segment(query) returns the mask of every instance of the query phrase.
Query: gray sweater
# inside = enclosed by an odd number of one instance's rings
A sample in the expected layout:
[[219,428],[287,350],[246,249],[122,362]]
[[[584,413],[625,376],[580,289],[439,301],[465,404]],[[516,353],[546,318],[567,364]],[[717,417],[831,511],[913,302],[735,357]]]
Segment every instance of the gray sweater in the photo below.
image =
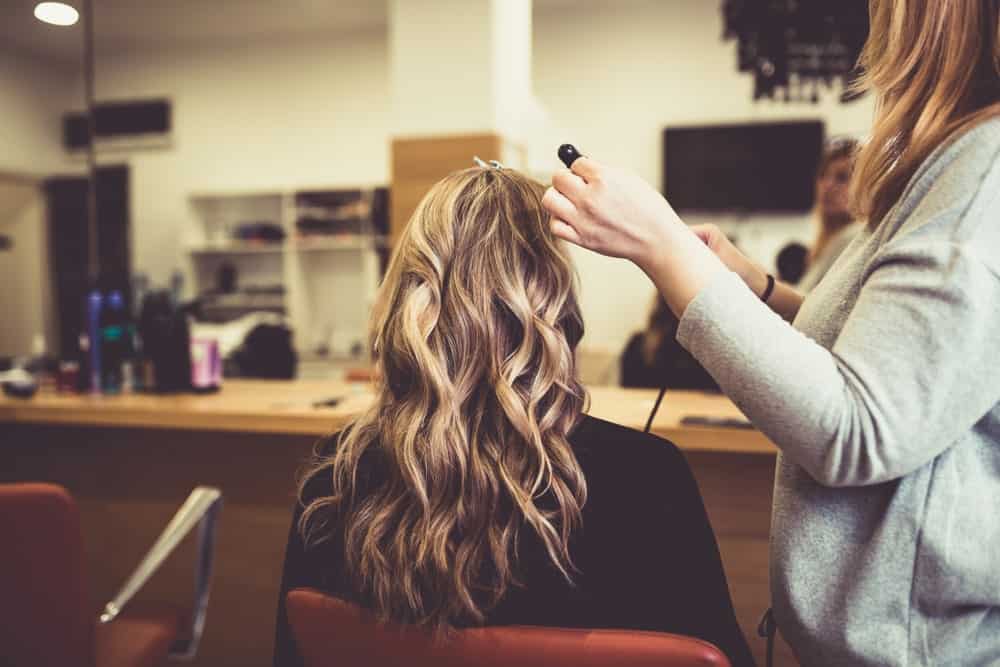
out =
[[761,431],[779,446],[771,534],[771,588],[777,625],[805,665],[1000,666],[1000,160],[1000,120],[993,119],[975,128],[927,158],[879,229],[862,231],[805,301],[791,326],[767,308],[734,273],[722,273],[691,302],[680,321],[678,337]]
[[801,279],[795,286],[800,293],[807,294],[816,286],[834,264],[840,255],[850,244],[863,227],[863,223],[855,222],[837,232],[829,241],[823,252],[811,260],[805,273]]

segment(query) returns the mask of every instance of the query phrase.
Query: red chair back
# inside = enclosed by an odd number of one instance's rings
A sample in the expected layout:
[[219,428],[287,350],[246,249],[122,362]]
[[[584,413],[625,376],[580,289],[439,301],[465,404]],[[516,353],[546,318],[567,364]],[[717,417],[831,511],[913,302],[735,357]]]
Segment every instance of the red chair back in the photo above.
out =
[[417,629],[381,626],[366,618],[357,606],[309,589],[296,589],[288,594],[286,601],[292,631],[307,667],[542,667],[730,667],[727,658],[710,643],[689,637],[663,633],[611,630],[585,630],[516,626],[501,626],[463,630],[447,640],[435,641]]
[[93,618],[89,611],[83,568],[83,546],[77,507],[71,496],[63,488],[50,484],[0,484],[0,592],[0,664],[39,667],[92,666],[94,653],[93,638]]

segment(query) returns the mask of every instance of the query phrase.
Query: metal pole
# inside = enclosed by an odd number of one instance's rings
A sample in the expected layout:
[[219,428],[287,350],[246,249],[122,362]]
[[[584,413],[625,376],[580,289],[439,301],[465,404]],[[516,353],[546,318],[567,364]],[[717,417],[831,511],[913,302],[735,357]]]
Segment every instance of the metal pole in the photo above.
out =
[[94,58],[94,19],[93,0],[83,0],[84,66],[85,99],[88,130],[87,160],[88,168],[87,213],[88,247],[87,262],[90,288],[96,288],[100,270],[99,265],[97,235],[98,231],[97,210],[97,193],[96,128],[94,90],[95,71]]

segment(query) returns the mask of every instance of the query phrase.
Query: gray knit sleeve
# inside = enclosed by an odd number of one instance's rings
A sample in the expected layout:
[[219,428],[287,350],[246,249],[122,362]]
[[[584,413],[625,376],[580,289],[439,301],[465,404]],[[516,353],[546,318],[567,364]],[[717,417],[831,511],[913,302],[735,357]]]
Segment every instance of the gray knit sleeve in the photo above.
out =
[[812,260],[806,272],[796,286],[799,291],[804,294],[812,290],[822,279],[834,264],[841,254],[850,244],[857,235],[862,223],[854,223],[842,230],[836,235],[822,254]]
[[[873,484],[901,477],[935,457],[977,424],[1000,399],[1000,284],[996,232],[966,234],[959,240],[949,229],[991,229],[1000,224],[997,190],[982,187],[968,205],[931,224],[886,243],[864,269],[859,296],[831,349],[824,348],[773,313],[732,273],[722,273],[689,304],[680,322],[677,339],[701,362],[756,426],[781,448],[787,458],[804,468],[821,484],[840,487]],[[964,224],[968,215],[980,216],[976,225]]]

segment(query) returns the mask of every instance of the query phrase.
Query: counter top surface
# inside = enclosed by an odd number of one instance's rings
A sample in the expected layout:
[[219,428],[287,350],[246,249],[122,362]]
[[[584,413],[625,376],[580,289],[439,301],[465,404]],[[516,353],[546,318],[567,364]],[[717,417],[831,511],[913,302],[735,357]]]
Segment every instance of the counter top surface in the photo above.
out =
[[[32,399],[15,399],[0,395],[0,422],[138,428],[154,428],[309,435],[321,436],[341,428],[349,419],[369,405],[373,395],[367,385],[330,381],[302,380],[290,381],[229,380],[220,392],[209,394],[131,394],[115,396],[61,394],[42,390]],[[729,399],[721,395],[687,391],[667,391],[651,430],[688,451],[710,451],[773,455],[777,449],[756,429],[681,424],[684,416],[742,419],[743,415]],[[655,401],[657,390],[590,387],[590,415],[642,430]],[[315,407],[331,399],[339,399],[333,407]]]

